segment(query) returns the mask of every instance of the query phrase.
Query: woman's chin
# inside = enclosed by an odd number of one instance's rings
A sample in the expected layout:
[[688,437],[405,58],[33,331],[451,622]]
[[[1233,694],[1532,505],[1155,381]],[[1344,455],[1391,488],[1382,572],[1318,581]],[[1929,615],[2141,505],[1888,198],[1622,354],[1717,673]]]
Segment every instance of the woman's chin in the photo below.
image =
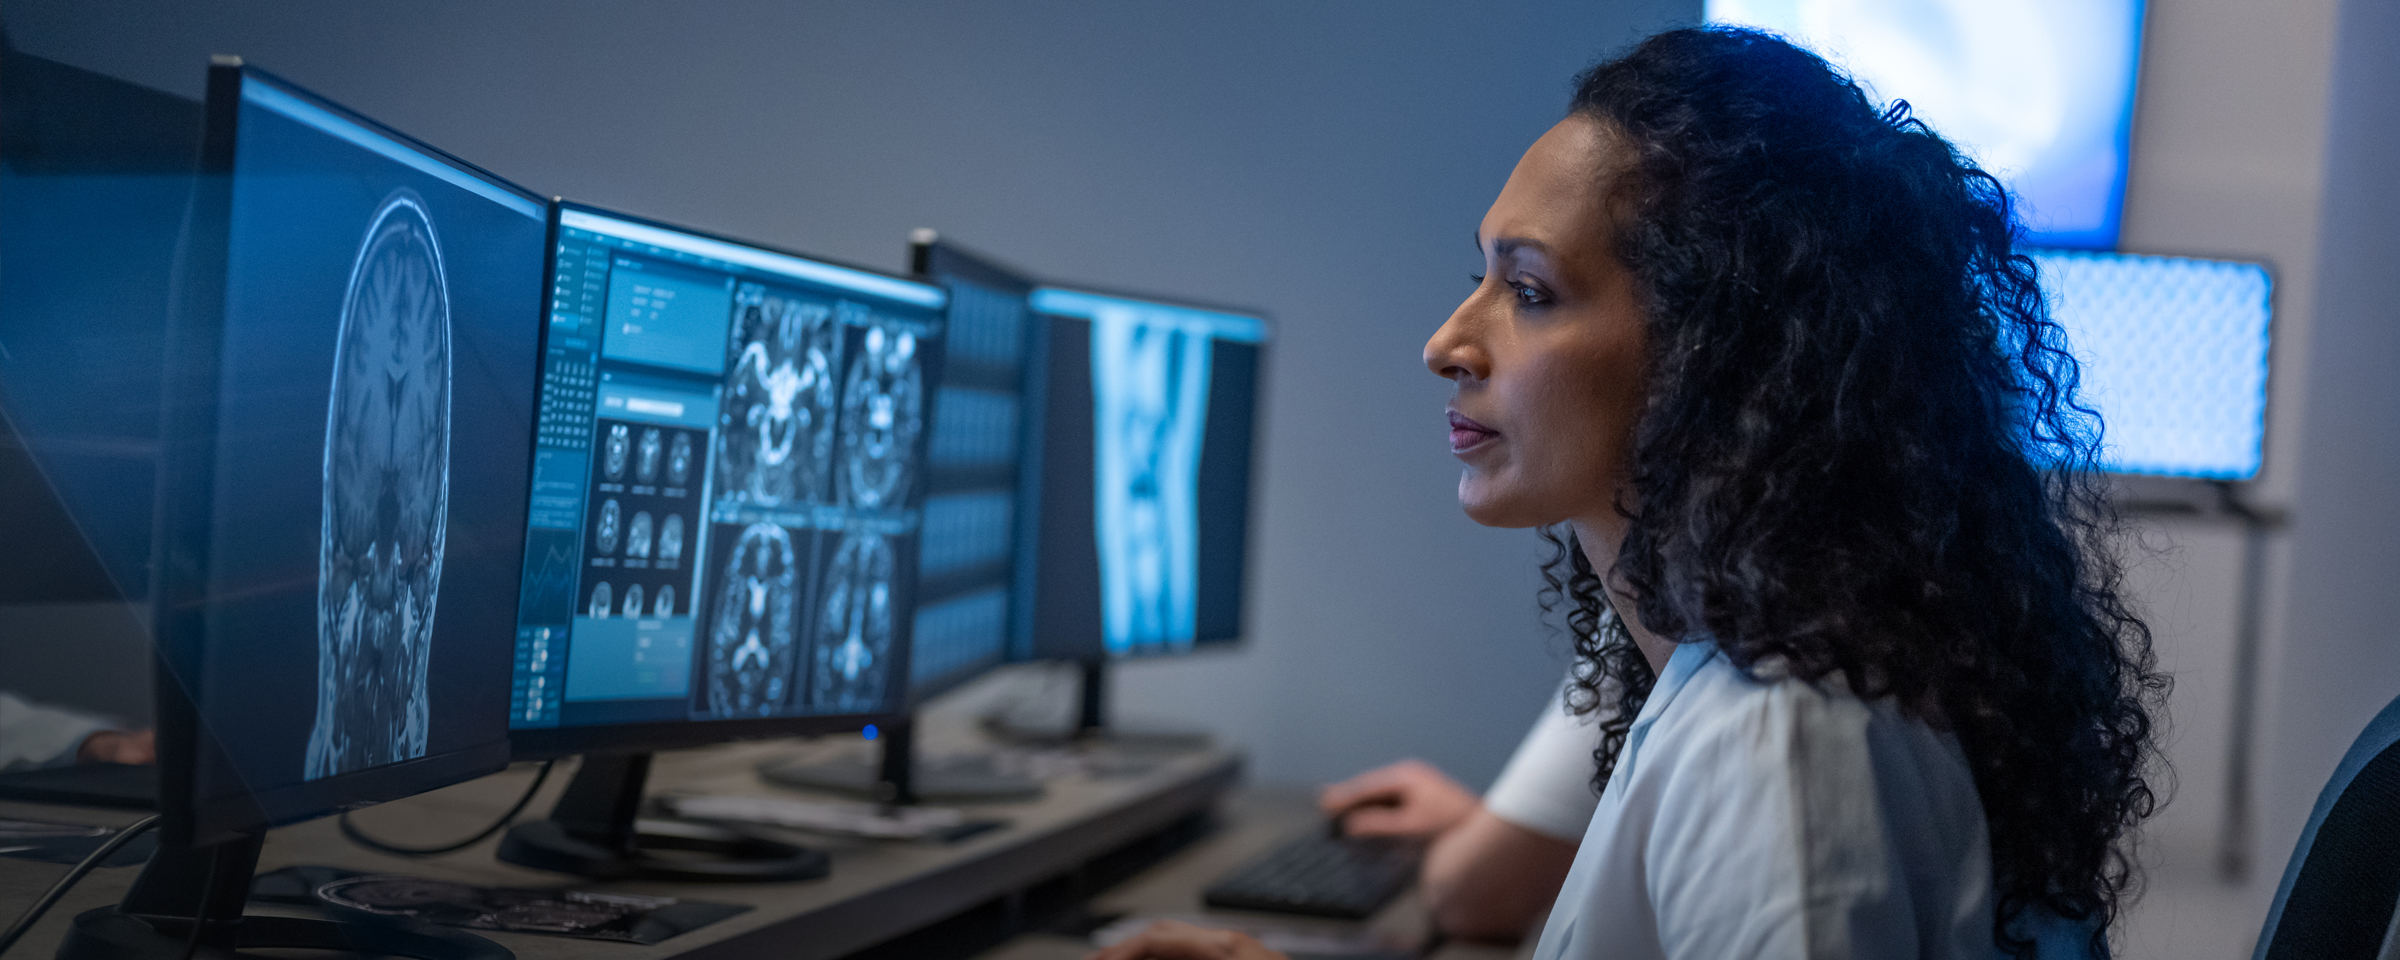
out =
[[1502,528],[1532,528],[1552,522],[1519,497],[1512,497],[1471,470],[1462,475],[1458,490],[1459,504],[1470,519],[1481,525]]

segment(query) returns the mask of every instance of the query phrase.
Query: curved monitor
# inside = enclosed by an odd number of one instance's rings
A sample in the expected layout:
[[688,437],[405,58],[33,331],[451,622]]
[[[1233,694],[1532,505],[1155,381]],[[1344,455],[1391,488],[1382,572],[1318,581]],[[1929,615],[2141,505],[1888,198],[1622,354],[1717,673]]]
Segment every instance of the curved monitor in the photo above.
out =
[[1038,357],[1045,388],[1038,488],[1028,499],[1037,527],[1030,656],[1046,659],[1171,654],[1239,638],[1243,628],[1253,449],[1267,322],[1258,314],[1092,290],[1045,286],[1031,293],[1031,307],[1045,318]]
[[258,71],[223,60],[210,70],[200,178],[194,196],[184,263],[185,297],[170,329],[156,585],[162,796],[170,841],[201,843],[496,772],[507,762],[508,634],[514,621],[539,339],[545,208],[537,196]]
[[556,205],[549,309],[518,621],[510,725],[519,758],[612,749],[652,750],[732,739],[858,728],[904,708],[928,482],[926,451],[943,362],[945,292],[941,288],[562,201]]

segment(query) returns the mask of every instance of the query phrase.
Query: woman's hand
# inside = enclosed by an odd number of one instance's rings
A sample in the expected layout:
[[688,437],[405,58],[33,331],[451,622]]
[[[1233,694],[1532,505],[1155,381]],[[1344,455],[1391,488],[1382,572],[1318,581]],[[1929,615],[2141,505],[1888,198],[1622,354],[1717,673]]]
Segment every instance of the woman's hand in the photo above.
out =
[[1427,837],[1440,834],[1461,822],[1480,805],[1478,797],[1428,763],[1412,759],[1379,768],[1325,788],[1320,795],[1320,808],[1330,817],[1340,818],[1345,835]]
[[1268,949],[1255,938],[1239,931],[1205,928],[1178,921],[1162,920],[1154,923],[1137,935],[1091,954],[1086,960],[1289,960],[1285,955]]
[[156,762],[155,732],[151,728],[133,732],[106,730],[93,733],[79,745],[76,758],[77,763],[152,764]]

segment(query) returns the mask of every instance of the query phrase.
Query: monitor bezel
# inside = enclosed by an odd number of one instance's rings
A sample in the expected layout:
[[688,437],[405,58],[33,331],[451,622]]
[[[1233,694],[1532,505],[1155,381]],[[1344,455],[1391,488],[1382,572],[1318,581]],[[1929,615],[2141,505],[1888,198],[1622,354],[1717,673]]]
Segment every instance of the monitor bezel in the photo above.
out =
[[[238,123],[248,83],[267,86],[539,207],[540,195],[234,57],[215,57],[208,68],[201,145],[178,277],[181,290],[169,326],[154,544],[153,625],[162,840],[172,844],[205,845],[455,784],[506,768],[510,746],[503,708],[490,741],[399,763],[225,797],[201,797],[198,771],[204,750],[213,762],[231,771],[230,758],[201,720],[199,706],[182,681],[205,670],[218,422]],[[538,316],[538,301],[527,303],[529,321]]]
[[[906,650],[898,665],[904,687],[895,707],[888,711],[761,718],[656,721],[545,727],[509,728],[510,755],[517,760],[544,760],[585,753],[641,753],[733,742],[843,733],[904,720],[911,701],[905,688]],[[898,274],[554,196],[549,203],[549,240],[543,273],[545,294],[555,286],[562,216],[570,210],[767,252],[919,286],[941,293],[944,302],[935,312],[947,312],[948,290]],[[549,303],[546,296],[541,314],[541,357],[548,357],[551,328]]]
[[[1278,324],[1271,312],[1258,308],[1132,291],[1095,284],[1047,281],[1034,284],[1037,289],[1045,288],[1179,308],[1241,316],[1258,320],[1263,327],[1261,337],[1252,345],[1258,352],[1258,369],[1253,391],[1253,410],[1247,482],[1249,495],[1245,502],[1242,602],[1234,636],[1198,639],[1185,648],[1151,647],[1117,651],[1100,650],[1096,657],[1088,652],[1045,651],[1037,640],[1032,641],[1026,656],[1015,661],[1141,661],[1233,650],[1253,634],[1257,613],[1255,564],[1251,562],[1256,549],[1260,511],[1257,502],[1261,490],[1261,456],[1270,416],[1272,345],[1277,340]],[[1091,318],[1036,311],[1034,317],[1089,323]],[[1046,323],[1043,348],[1047,349]]]

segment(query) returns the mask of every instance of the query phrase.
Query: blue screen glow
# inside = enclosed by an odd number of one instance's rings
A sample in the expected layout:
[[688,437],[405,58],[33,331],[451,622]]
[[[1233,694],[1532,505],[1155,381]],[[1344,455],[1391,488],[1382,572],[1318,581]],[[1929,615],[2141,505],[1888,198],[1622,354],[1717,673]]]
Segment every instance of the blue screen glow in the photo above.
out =
[[2108,249],[2116,244],[2124,183],[2142,15],[2142,0],[1706,0],[1707,20],[1766,28],[1815,51],[1854,76],[1876,100],[1906,99],[1915,115],[1965,150],[2018,194],[2030,242],[2045,246]]

